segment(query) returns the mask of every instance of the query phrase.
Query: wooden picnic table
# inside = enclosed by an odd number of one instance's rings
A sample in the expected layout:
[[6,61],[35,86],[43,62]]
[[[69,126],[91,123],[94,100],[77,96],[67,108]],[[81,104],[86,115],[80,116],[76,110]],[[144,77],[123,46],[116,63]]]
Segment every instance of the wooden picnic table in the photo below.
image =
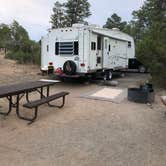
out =
[[[40,98],[47,97],[49,96],[49,92],[50,86],[52,86],[56,83],[54,82],[48,82],[38,81],[34,81],[32,82],[28,82],[16,84],[11,85],[3,86],[0,87],[0,98],[7,98],[9,102],[9,110],[6,112],[0,112],[0,114],[5,115],[5,116],[9,115],[12,110],[12,108],[16,108],[16,113],[18,117],[19,118],[25,120],[29,120],[29,119],[22,116],[21,116],[19,111],[20,101],[25,95],[26,97],[27,102],[29,102],[29,93],[36,91],[36,92],[40,93]],[[16,96],[16,100],[17,101],[13,102],[13,97]],[[46,94],[44,94],[44,88],[46,88]]]

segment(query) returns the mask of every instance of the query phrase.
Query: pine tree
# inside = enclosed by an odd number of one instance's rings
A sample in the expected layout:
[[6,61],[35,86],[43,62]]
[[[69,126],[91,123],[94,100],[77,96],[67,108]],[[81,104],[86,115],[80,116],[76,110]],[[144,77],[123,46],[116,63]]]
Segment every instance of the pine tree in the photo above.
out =
[[6,52],[6,51],[9,47],[9,45],[11,41],[11,30],[9,26],[5,24],[0,24],[0,40],[1,38],[0,43],[0,48],[5,48],[5,54]]
[[138,11],[135,12],[135,16],[136,18],[135,23],[135,27],[140,30],[136,33],[139,34],[140,38],[137,42],[137,51],[136,49],[137,56],[142,62],[148,66],[151,72],[153,79],[154,80],[158,80],[158,82],[165,84],[166,82],[166,44],[165,46],[166,40],[166,1],[164,0],[147,0],[144,4],[142,8]]
[[14,20],[10,27],[11,31],[11,40],[12,38],[10,45],[11,48],[17,51],[22,48],[25,47],[25,46],[29,40],[29,37],[28,32],[24,29],[25,28],[21,26],[18,22]]
[[17,62],[22,63],[35,63],[40,64],[40,45],[34,41],[30,40],[28,33],[24,27],[20,25],[17,21],[14,20],[11,25],[1,24],[0,25],[0,48],[5,48],[5,57],[11,59],[17,60]]
[[85,19],[91,15],[90,8],[90,2],[89,4],[88,0],[68,0],[66,4],[65,3],[67,18],[67,22],[69,26],[71,26],[75,23],[85,23]]
[[115,13],[113,14],[112,15],[109,19],[108,17],[106,24],[105,23],[104,28],[110,28],[108,29],[116,28],[121,29],[119,30],[124,31],[125,27],[127,24],[127,22],[122,21],[122,18],[120,17]]
[[53,14],[51,16],[51,21],[50,21],[52,25],[52,29],[55,28],[62,28],[66,26],[66,19],[65,10],[64,6],[66,5],[60,3],[59,1],[56,1],[53,8]]

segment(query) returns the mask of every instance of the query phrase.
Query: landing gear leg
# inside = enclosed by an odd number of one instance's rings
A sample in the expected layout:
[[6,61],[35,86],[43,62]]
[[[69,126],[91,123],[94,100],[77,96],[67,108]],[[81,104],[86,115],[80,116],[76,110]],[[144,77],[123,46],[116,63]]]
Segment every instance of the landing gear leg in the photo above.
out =
[[106,71],[104,75],[104,80],[106,81],[107,80],[111,80],[113,75],[112,73],[113,73],[111,69],[110,71]]

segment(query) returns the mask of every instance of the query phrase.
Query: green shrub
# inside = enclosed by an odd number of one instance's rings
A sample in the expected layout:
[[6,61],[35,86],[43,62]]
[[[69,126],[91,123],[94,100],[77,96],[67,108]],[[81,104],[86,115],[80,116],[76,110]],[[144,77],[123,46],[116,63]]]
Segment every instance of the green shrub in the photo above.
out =
[[164,37],[166,34],[166,29],[163,29],[162,25],[158,24],[154,24],[147,32],[144,36],[144,37],[142,41],[138,43],[136,48],[137,56],[141,62],[143,62],[150,70],[150,74],[151,72],[153,82],[156,83],[161,86],[161,85],[165,85],[166,81],[166,42],[166,38]]
[[21,50],[20,50],[16,52],[11,51],[11,52],[7,54],[7,58],[9,58],[15,60],[19,63],[22,64],[26,63],[30,63],[31,55],[27,53],[25,53]]
[[37,50],[31,53],[32,52],[24,52],[21,50],[19,50],[15,52],[16,51],[11,51],[7,53],[6,58],[12,59],[15,60],[20,64],[28,64],[28,63],[40,65],[40,55],[41,57],[40,52],[40,51],[38,48]]
[[[2,41],[4,42],[0,42],[0,47],[3,47],[7,49],[7,55],[4,57],[15,60],[19,63],[22,64],[31,63],[40,65],[40,44],[30,39],[28,33],[18,22],[14,20],[12,24],[9,26],[0,24],[0,38],[4,39]],[[1,44],[3,43],[4,45]]]

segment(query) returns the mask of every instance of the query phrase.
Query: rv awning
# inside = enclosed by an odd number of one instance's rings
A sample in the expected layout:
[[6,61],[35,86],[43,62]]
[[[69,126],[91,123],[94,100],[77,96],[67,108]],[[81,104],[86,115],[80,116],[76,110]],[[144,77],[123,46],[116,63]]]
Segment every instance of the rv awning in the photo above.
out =
[[108,30],[103,30],[103,32],[100,28],[99,30],[95,29],[95,31],[93,28],[92,32],[103,36],[105,37],[109,37],[115,39],[123,41],[131,41],[132,39],[133,38],[128,35],[120,31],[116,31],[110,30],[106,31]]

